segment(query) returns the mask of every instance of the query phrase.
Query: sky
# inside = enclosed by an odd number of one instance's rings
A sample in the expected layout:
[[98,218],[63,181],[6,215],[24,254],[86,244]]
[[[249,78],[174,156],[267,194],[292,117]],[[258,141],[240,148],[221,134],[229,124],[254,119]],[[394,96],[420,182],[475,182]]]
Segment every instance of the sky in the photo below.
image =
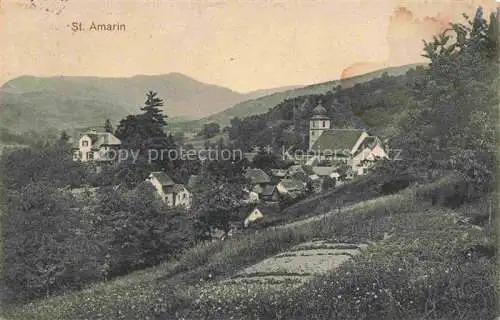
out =
[[[220,85],[241,92],[291,85],[309,84],[347,77],[385,67],[425,61],[422,56],[422,40],[444,30],[450,21],[463,21],[462,13],[472,14],[480,4],[488,11],[496,7],[495,1],[473,0],[406,1],[402,0],[288,0],[284,1],[256,0],[206,1],[149,0],[0,0],[0,84],[22,75],[47,76],[87,76],[122,77],[143,74],[165,74],[171,72],[179,72],[203,82]],[[85,28],[91,24],[118,23],[127,25],[124,32],[73,32],[70,27],[73,22],[81,22]]]

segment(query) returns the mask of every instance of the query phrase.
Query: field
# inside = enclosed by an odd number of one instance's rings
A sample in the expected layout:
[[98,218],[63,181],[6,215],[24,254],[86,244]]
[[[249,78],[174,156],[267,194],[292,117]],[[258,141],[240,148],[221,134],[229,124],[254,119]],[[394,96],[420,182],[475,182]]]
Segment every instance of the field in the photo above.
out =
[[[498,295],[493,285],[495,277],[494,260],[467,249],[490,246],[493,240],[492,229],[462,222],[461,216],[475,208],[487,208],[482,201],[455,209],[433,206],[424,196],[450,184],[451,179],[445,178],[435,183],[424,186],[413,186],[396,194],[379,197],[335,210],[318,218],[311,218],[302,222],[242,235],[225,241],[199,245],[185,252],[178,261],[167,263],[104,283],[93,285],[87,289],[5,310],[4,316],[9,319],[239,319],[252,315],[259,319],[327,318],[350,319],[370,318],[399,319],[493,319]],[[310,264],[307,255],[314,256],[316,263]]]

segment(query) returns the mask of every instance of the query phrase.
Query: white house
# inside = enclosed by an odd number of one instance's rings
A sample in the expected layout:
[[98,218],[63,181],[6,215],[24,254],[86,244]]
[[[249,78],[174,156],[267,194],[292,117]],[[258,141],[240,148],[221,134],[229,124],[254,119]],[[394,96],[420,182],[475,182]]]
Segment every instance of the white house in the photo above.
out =
[[157,172],[152,172],[145,181],[147,181],[152,184],[156,191],[159,198],[163,200],[166,204],[172,207],[177,207],[182,206],[188,209],[192,206],[192,194],[184,185],[180,184],[176,184],[166,173],[162,171]]
[[254,222],[263,218],[264,218],[264,215],[258,207],[255,207],[245,219],[244,222],[244,227],[248,227],[250,223]]
[[242,191],[244,191],[245,197],[242,201],[242,203],[246,204],[255,203],[259,203],[260,200],[257,192],[251,191],[246,188]]
[[362,129],[344,128],[340,129],[336,128],[331,128],[331,119],[327,116],[327,112],[320,102],[313,110],[313,115],[310,120],[309,131],[309,153],[311,156],[307,163],[311,165],[315,163],[330,162],[330,166],[334,167],[340,163],[344,163],[351,167],[352,171],[357,174],[364,174],[366,168],[372,165],[374,161],[380,158],[386,158],[387,154],[379,138],[374,136],[370,136],[366,131]]
[[257,221],[269,216],[275,216],[279,215],[279,210],[277,210],[277,208],[273,206],[265,205],[260,204],[252,208],[249,213],[246,214],[246,217],[243,222],[243,226],[246,228]]
[[357,152],[352,158],[351,164],[355,172],[359,175],[364,174],[366,169],[370,168],[375,161],[379,159],[387,158],[388,156],[386,152],[383,147],[382,143],[379,138],[370,136],[364,139],[363,143],[359,147]]
[[112,134],[108,132],[99,132],[95,130],[91,130],[81,135],[75,147],[74,146],[73,160],[77,161],[88,162],[90,161],[101,162],[111,161],[115,159],[115,151],[121,147],[121,141]]

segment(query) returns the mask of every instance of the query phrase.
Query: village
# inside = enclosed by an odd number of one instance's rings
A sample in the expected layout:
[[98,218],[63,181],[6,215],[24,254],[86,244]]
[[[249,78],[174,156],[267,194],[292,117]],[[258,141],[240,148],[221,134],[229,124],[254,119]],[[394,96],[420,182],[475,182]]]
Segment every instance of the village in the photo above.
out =
[[[500,286],[498,280],[498,117],[499,8],[473,4],[443,4],[319,2],[204,3],[147,4],[148,11],[129,2],[125,11],[109,20],[126,23],[127,31],[119,33],[93,32],[92,44],[83,40],[85,32],[71,31],[72,46],[61,45],[63,31],[42,37],[46,45],[36,49],[26,42],[28,55],[8,46],[5,82],[0,88],[0,318],[16,320],[162,319],[167,320],[399,319],[454,320],[498,319]],[[75,6],[69,14],[50,20],[50,30],[59,30],[56,21],[75,20]],[[139,18],[146,14],[150,37],[139,37]],[[75,57],[74,43],[85,47],[85,57],[60,61],[60,56]],[[22,40],[33,27],[6,32]],[[96,5],[96,12],[116,11],[122,4],[107,3],[105,9]],[[55,57],[59,60],[48,68],[32,68]],[[31,9],[48,14],[39,1],[32,1]]]
[[[309,149],[293,157],[287,168],[269,168],[265,170],[253,166],[252,164],[257,152],[242,152],[242,157],[245,161],[244,174],[250,186],[243,190],[244,198],[240,199],[240,208],[238,214],[241,218],[240,222],[231,224],[231,230],[226,234],[217,229],[213,236],[216,239],[224,238],[243,228],[248,228],[258,221],[263,220],[268,216],[277,216],[282,208],[282,203],[291,204],[313,194],[318,194],[328,189],[337,187],[357,176],[366,175],[377,160],[387,159],[388,155],[387,148],[379,137],[371,135],[363,129],[347,128],[332,128],[331,121],[321,101],[313,110],[313,115],[309,121]],[[109,132],[92,129],[81,134],[80,138],[74,141],[73,160],[93,165],[98,171],[103,166],[116,165],[120,160],[115,156],[120,150],[122,141]],[[148,177],[138,186],[147,185],[152,186],[158,199],[170,207],[190,209],[196,196],[196,188],[202,178],[198,175],[191,175],[186,185],[175,181],[164,171],[149,172]],[[200,155],[209,155],[214,150],[202,149],[192,153],[198,156],[202,162],[207,159]],[[97,192],[96,188],[78,188],[72,191],[77,194],[86,189],[91,192]]]

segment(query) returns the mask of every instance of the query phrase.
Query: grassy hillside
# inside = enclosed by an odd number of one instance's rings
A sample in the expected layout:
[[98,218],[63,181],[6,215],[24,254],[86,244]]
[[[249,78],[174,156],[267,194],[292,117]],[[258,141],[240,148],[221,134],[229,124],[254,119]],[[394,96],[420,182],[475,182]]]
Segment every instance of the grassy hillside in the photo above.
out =
[[341,80],[336,80],[312,85],[292,90],[276,93],[256,99],[242,102],[237,104],[231,108],[205,118],[186,124],[186,128],[200,128],[204,123],[211,122],[217,122],[224,126],[228,125],[231,118],[236,117],[242,118],[257,114],[265,113],[270,109],[287,99],[295,98],[301,96],[319,94],[323,94],[340,84],[344,88],[348,88],[353,86],[358,83],[363,83],[379,77],[384,73],[395,76],[404,74],[408,70],[422,64],[412,64],[403,66],[386,68],[365,74]]
[[[247,93],[239,93],[223,87],[203,83],[178,73],[149,76],[143,75],[125,78],[71,77],[62,76],[58,77],[44,77],[22,76],[7,82],[0,89],[0,127],[7,128],[13,132],[23,132],[31,130],[42,130],[50,128],[65,129],[75,127],[98,125],[108,118],[115,122],[127,115],[138,112],[138,108],[143,105],[146,91],[151,90],[157,91],[160,97],[165,98],[165,113],[171,117],[184,117],[184,121],[188,121],[189,117],[201,117],[224,110],[240,102],[274,92],[288,89],[288,87],[282,89],[278,88]],[[178,122],[179,118],[173,121]]]
[[[432,205],[425,195],[454,189],[455,178],[446,177],[428,185],[410,187],[393,195],[381,196],[346,206],[325,215],[320,219],[312,219],[275,229],[240,235],[225,241],[199,245],[187,251],[176,261],[167,263],[79,291],[4,311],[4,315],[10,319],[51,319],[144,319],[148,318],[169,319],[242,319],[250,316],[262,319],[294,319],[315,317],[333,319],[359,319],[367,316],[388,319],[493,319],[498,295],[494,287],[494,260],[478,256],[463,255],[470,247],[488,245],[493,240],[491,230],[474,227],[468,223],[456,223],[465,212],[470,212],[470,206],[453,209]],[[371,243],[367,250],[344,265],[338,271],[315,279],[296,289],[276,292],[269,286],[240,286],[238,290],[228,292],[219,282],[236,274],[241,270],[298,244],[314,239],[321,239],[340,242]],[[323,199],[323,203],[335,203],[335,197]],[[481,202],[471,205],[481,211]]]

